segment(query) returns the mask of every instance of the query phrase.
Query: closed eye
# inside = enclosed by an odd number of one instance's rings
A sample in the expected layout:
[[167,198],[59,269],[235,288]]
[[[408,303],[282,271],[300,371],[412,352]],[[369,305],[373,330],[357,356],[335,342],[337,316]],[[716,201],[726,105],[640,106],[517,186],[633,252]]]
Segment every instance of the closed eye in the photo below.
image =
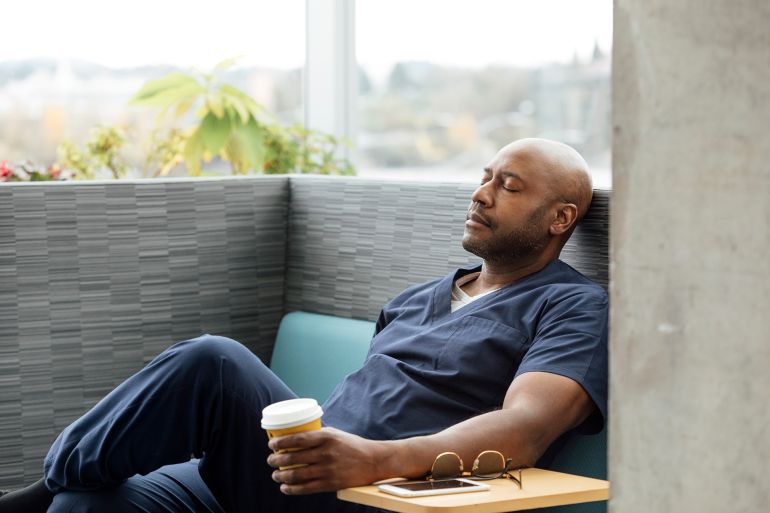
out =
[[506,182],[511,178],[510,174],[504,178],[498,177],[494,177],[490,171],[485,170],[485,173],[480,182],[480,187],[492,180],[496,180],[500,185],[500,187],[508,192],[516,193],[521,191],[513,186],[506,186]]

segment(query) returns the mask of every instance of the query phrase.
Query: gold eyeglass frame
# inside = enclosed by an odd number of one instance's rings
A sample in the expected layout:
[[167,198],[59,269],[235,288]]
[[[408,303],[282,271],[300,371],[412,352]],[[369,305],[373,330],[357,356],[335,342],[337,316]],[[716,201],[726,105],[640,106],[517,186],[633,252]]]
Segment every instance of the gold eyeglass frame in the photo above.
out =
[[482,452],[475,458],[474,463],[470,472],[464,471],[463,462],[459,455],[453,452],[444,452],[439,454],[434,461],[430,472],[426,478],[432,480],[458,478],[464,478],[474,480],[489,480],[501,478],[510,479],[516,483],[519,489],[523,489],[522,469],[527,467],[511,468],[512,458],[506,458],[499,451],[488,450]]

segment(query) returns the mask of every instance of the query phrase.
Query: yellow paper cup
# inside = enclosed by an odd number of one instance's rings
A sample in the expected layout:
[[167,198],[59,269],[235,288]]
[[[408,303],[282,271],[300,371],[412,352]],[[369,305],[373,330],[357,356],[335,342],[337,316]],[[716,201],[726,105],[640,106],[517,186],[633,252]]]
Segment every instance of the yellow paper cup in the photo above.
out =
[[[290,434],[321,429],[321,418],[323,411],[314,398],[298,398],[279,402],[270,405],[263,409],[261,425],[266,430],[269,439]],[[295,465],[288,467],[278,467],[282,470],[299,467],[304,465]],[[292,451],[300,449],[285,449],[277,452]]]

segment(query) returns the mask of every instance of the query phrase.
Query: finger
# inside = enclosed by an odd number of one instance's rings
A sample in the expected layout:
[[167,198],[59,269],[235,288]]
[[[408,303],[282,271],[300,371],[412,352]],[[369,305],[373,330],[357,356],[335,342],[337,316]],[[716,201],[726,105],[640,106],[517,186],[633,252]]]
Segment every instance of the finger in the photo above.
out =
[[320,479],[324,477],[327,472],[322,468],[317,465],[310,465],[306,466],[282,470],[275,470],[271,476],[274,481],[279,483],[293,485],[301,484]]
[[286,495],[301,495],[324,492],[334,491],[333,487],[321,480],[312,481],[295,485],[285,484],[281,484],[280,491]]
[[267,464],[273,467],[286,467],[295,465],[306,464],[304,465],[316,464],[325,460],[323,451],[318,448],[295,451],[276,453],[268,455]]
[[318,446],[323,442],[324,435],[322,430],[317,430],[287,435],[280,437],[272,438],[268,443],[269,448],[275,451],[293,448],[300,448],[305,449]]

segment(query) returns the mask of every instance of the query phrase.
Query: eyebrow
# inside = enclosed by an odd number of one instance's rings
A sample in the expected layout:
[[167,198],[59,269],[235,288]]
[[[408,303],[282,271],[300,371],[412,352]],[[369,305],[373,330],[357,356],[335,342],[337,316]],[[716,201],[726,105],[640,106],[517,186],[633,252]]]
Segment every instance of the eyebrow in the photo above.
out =
[[[504,170],[499,173],[504,177],[507,178],[512,178],[520,181],[524,184],[524,180],[521,177],[521,176],[514,172],[515,171]],[[487,167],[485,167],[483,172],[490,174],[494,174],[491,168]]]

